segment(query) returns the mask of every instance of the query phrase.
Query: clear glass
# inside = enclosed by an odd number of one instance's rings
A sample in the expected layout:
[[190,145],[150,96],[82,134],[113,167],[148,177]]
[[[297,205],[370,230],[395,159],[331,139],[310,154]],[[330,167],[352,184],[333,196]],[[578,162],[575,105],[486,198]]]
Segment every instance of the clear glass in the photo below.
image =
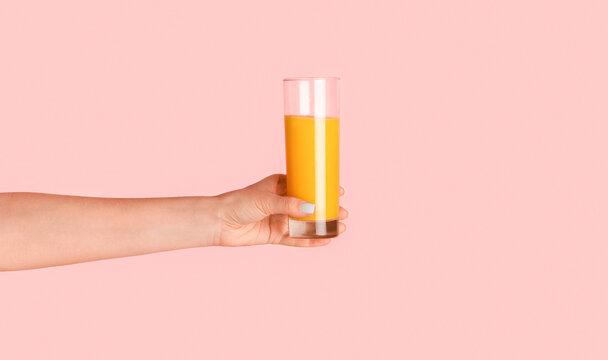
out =
[[284,110],[287,176],[287,195],[302,199],[315,205],[315,212],[310,216],[299,218],[289,217],[289,233],[292,238],[329,238],[338,236],[339,187],[339,77],[303,77],[284,79]]

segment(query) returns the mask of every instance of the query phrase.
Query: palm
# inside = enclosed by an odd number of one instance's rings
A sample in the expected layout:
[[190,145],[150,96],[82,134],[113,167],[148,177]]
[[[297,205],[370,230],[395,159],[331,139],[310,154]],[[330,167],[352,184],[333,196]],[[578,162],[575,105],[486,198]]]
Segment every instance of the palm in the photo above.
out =
[[256,245],[263,244],[280,244],[282,240],[288,238],[288,234],[287,215],[272,215],[266,217],[259,221],[238,226],[229,225],[223,227],[220,239],[222,245],[229,246]]

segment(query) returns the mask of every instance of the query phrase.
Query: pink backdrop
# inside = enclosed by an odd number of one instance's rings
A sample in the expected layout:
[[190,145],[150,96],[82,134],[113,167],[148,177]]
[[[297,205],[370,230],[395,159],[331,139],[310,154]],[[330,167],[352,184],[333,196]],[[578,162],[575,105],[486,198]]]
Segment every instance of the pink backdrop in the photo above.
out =
[[342,184],[348,192],[342,203],[351,211],[347,233],[322,249],[299,249],[283,247],[202,248],[24,272],[0,273],[0,359],[522,359],[608,359],[608,131],[607,10],[604,1],[272,1],[47,1],[5,0],[0,3],[0,191],[28,191],[99,196],[144,197],[219,193],[249,184],[269,174],[284,171],[281,79],[286,76],[335,75],[342,77]]

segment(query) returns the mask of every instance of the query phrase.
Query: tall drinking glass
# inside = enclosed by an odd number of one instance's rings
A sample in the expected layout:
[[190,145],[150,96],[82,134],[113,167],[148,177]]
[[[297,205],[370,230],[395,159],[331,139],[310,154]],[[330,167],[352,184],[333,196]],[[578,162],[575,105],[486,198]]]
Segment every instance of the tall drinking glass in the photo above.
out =
[[339,184],[339,77],[303,77],[301,78],[284,78],[284,110],[287,170],[287,195],[302,199],[315,205],[314,213],[310,216],[299,218],[289,217],[289,233],[292,238],[326,238],[338,236]]

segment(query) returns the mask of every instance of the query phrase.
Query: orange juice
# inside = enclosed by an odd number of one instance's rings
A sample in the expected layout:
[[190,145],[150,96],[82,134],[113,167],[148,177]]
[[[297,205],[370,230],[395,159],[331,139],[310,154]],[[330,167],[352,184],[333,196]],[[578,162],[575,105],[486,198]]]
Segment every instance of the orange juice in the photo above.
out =
[[315,204],[315,212],[311,216],[291,219],[306,221],[338,220],[339,198],[339,119],[330,117],[322,118],[316,118],[312,116],[287,115],[285,121],[287,172],[287,195],[299,198],[311,203]]

